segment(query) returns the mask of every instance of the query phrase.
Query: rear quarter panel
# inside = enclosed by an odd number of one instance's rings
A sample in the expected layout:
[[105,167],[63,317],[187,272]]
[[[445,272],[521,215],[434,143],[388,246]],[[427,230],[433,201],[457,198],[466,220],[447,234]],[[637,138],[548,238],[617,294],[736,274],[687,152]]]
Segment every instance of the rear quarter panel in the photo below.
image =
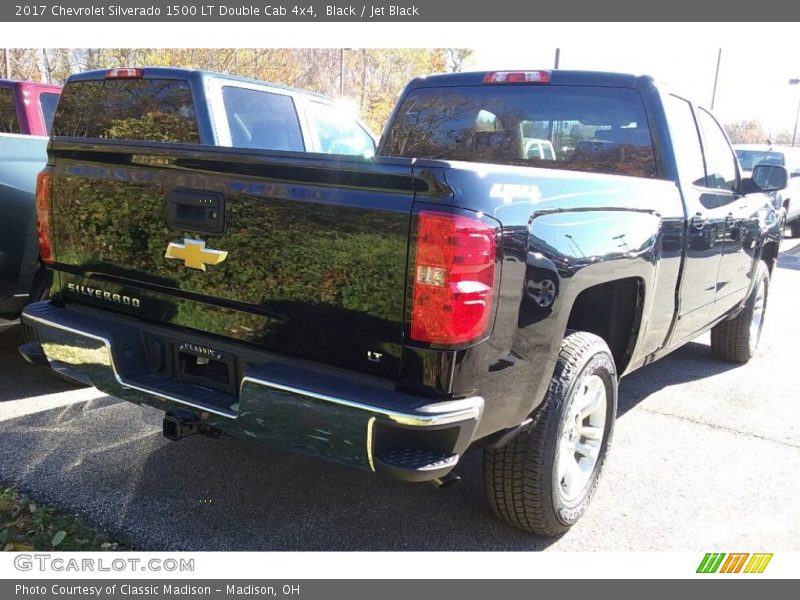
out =
[[[644,358],[666,342],[675,310],[675,294],[681,262],[684,210],[676,184],[667,181],[528,168],[486,166],[485,171],[470,164],[429,162],[416,165],[419,170],[429,169],[430,177],[444,180],[453,193],[434,201],[480,212],[497,219],[502,225],[502,279],[492,335],[482,344],[452,353],[450,390],[454,394],[480,393],[486,400],[486,412],[480,425],[479,436],[518,424],[542,401],[553,372],[558,351],[576,298],[589,287],[623,278],[637,278],[644,291],[641,325],[634,333],[637,343],[625,369],[630,370],[641,364]],[[546,273],[557,287],[554,301],[545,308],[530,300],[531,279],[540,278]],[[406,347],[408,352],[416,355],[413,361],[433,360],[428,349]],[[415,211],[431,205],[416,202]],[[430,371],[441,376],[442,368]],[[609,307],[597,306],[599,312]]]

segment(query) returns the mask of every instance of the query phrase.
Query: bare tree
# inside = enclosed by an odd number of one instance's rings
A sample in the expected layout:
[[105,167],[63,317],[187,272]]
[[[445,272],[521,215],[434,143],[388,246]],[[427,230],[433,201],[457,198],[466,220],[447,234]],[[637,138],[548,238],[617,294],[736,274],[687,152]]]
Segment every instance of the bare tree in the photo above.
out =
[[474,50],[465,48],[446,48],[447,68],[449,72],[458,72],[463,71],[466,65],[470,62],[474,55]]
[[725,124],[725,129],[732,143],[736,144],[747,143],[767,143],[768,135],[758,120],[750,119]]

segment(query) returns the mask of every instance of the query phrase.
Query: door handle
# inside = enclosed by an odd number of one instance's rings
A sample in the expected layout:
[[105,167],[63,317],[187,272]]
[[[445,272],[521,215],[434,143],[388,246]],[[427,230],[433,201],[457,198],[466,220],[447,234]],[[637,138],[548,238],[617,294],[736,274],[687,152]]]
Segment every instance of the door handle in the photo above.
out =
[[219,193],[185,189],[179,189],[170,191],[167,197],[167,223],[173,229],[214,234],[221,234],[225,228],[225,200],[223,195]]
[[703,229],[708,222],[708,217],[701,212],[698,212],[692,217],[691,222],[692,226],[696,229]]

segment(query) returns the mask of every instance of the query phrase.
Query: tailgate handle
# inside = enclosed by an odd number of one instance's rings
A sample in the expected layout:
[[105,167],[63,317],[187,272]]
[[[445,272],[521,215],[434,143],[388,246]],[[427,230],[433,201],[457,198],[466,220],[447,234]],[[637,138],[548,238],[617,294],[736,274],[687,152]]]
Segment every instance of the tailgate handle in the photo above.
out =
[[215,234],[222,234],[225,228],[225,203],[223,195],[215,192],[182,189],[169,192],[167,199],[167,223],[171,228],[183,231],[199,232]]

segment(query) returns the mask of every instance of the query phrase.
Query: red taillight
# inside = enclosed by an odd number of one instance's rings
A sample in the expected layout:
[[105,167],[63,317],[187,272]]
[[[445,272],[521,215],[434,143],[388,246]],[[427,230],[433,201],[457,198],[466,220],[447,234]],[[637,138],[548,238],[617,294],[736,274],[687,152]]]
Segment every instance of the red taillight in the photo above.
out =
[[492,226],[478,219],[440,212],[422,211],[419,215],[411,315],[411,338],[417,341],[448,345],[465,343],[476,339],[485,334],[489,324],[492,308],[496,250],[495,231]]
[[549,83],[551,76],[550,71],[538,70],[540,71],[508,71],[490,72],[485,75],[483,81],[484,84],[498,84],[521,83]]
[[35,199],[37,220],[36,218],[40,257],[43,262],[47,264],[52,264],[54,260],[52,230],[52,215],[51,194],[52,180],[47,168],[39,173],[37,177],[36,195]]
[[115,68],[107,71],[105,75],[105,79],[141,79],[143,76],[143,69],[137,68]]

